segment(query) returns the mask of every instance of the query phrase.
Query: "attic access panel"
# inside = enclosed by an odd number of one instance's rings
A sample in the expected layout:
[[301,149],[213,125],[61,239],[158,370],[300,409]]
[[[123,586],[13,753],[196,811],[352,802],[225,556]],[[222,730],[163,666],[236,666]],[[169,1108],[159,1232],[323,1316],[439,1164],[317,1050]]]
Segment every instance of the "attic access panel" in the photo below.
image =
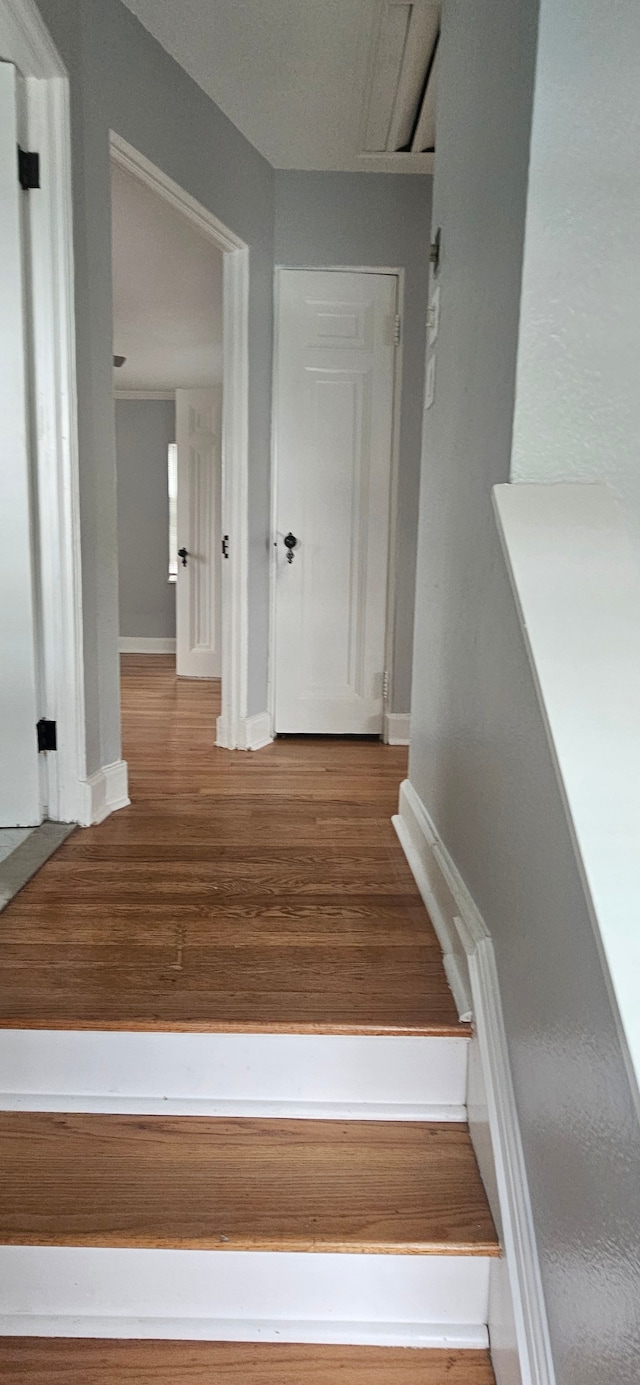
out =
[[423,0],[383,0],[374,41],[366,99],[363,148],[366,153],[431,152],[435,146],[435,98],[440,17],[440,6]]

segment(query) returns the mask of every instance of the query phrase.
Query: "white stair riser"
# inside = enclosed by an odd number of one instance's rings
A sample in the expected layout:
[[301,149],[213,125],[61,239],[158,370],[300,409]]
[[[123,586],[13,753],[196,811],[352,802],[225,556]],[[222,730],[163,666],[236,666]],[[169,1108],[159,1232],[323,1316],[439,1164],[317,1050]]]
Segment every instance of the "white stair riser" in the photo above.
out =
[[72,1247],[0,1246],[0,1330],[5,1334],[119,1336],[237,1339],[241,1340],[338,1341],[477,1346],[486,1343],[490,1259],[476,1256],[422,1256],[156,1250]]
[[466,1038],[369,1036],[146,1033],[19,1030],[0,1030],[0,1109],[138,1113],[374,1119],[464,1120],[468,1045]]

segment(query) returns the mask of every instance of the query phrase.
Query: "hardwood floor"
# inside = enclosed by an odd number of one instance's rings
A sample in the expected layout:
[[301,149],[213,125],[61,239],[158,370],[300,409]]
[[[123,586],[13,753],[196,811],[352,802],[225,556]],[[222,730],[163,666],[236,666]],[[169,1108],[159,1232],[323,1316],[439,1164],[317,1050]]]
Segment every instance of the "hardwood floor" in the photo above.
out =
[[406,751],[371,742],[283,739],[256,753],[229,753],[213,747],[219,685],[175,679],[171,657],[123,657],[123,752],[129,763],[132,804],[97,827],[76,832],[0,916],[0,1022],[4,1027],[443,1034],[469,1033],[458,1019],[444,974],[439,945],[390,822],[406,767]]
[[394,1254],[498,1255],[496,1235],[466,1125],[450,1123],[181,1118],[0,1112],[0,1244],[26,1245],[122,1246],[234,1251],[241,1250]]
[[0,1340],[0,1380],[8,1385],[100,1385],[198,1385],[302,1385],[384,1385],[495,1385],[488,1352],[348,1347],[302,1346],[182,1342],[57,1340],[10,1338]]

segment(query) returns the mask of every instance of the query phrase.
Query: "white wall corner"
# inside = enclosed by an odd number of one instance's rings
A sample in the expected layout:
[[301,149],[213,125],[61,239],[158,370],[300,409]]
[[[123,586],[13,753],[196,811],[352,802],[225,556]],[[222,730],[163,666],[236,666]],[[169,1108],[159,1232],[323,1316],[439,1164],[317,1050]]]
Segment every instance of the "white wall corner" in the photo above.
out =
[[80,825],[87,826],[98,824],[113,812],[129,805],[130,801],[128,794],[128,766],[126,761],[120,760],[102,768],[86,780],[83,786],[83,801]]
[[399,746],[408,746],[410,742],[410,713],[397,713],[385,711],[384,722],[384,741],[390,745]]
[[241,719],[238,726],[237,743],[237,748],[243,750],[258,750],[273,742],[272,725],[270,712],[265,712]]
[[495,956],[491,936],[452,859],[437,833],[425,807],[408,780],[401,785],[399,811],[393,821],[409,864],[443,949],[446,972],[459,1010],[472,1017],[475,1031],[469,1058],[467,1102],[471,1136],[504,1251],[504,1261],[497,1261],[492,1269],[489,1328],[497,1385],[556,1385],[525,1163],[507,1046]]
[[229,724],[224,714],[216,719],[216,747],[231,750],[253,751],[261,749],[273,741],[272,719],[269,711],[257,714],[239,718],[234,730]]

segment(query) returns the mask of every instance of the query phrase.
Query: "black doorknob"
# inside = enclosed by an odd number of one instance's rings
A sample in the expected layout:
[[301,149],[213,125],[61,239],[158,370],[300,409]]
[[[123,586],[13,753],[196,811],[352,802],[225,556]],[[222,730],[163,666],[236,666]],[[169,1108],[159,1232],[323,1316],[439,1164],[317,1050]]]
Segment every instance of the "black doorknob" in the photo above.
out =
[[183,568],[187,566],[188,551],[184,546],[178,550],[178,556],[182,561]]
[[290,532],[284,537],[284,544],[288,550],[287,559],[289,563],[293,563],[294,555],[293,550],[297,545],[297,538]]

